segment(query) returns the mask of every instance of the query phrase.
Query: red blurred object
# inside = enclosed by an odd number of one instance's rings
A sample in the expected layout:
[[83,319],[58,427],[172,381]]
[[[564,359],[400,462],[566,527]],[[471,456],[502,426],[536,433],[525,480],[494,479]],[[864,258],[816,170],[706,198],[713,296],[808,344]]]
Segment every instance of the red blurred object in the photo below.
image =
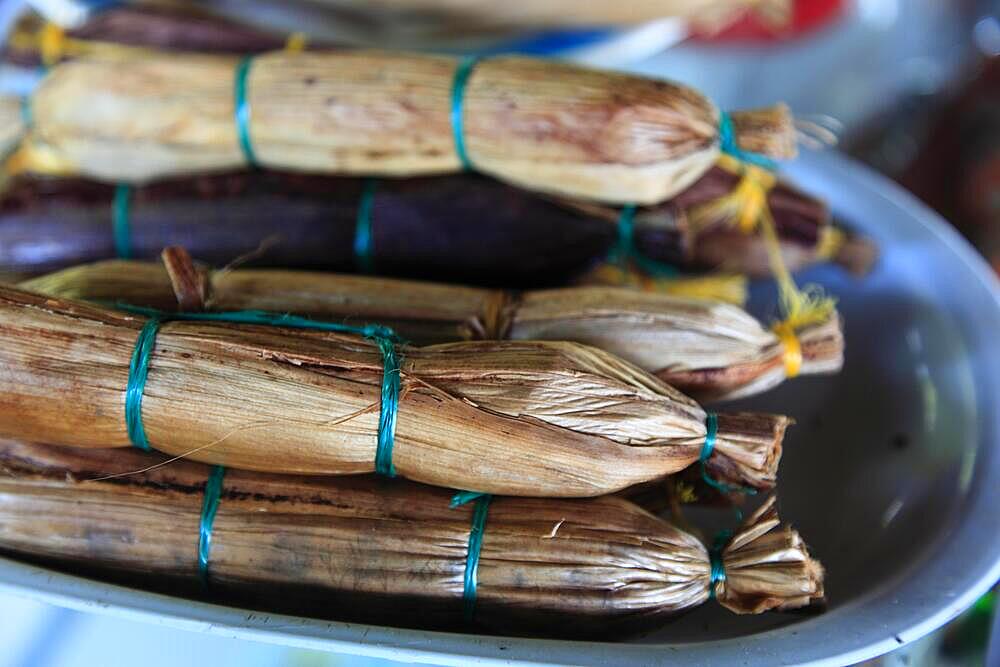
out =
[[767,42],[782,41],[799,37],[832,24],[842,16],[847,6],[847,0],[790,0],[792,4],[791,17],[784,16],[782,11],[770,9],[768,0],[761,0],[759,9],[749,9],[743,18],[722,30],[714,33],[696,32],[691,38],[697,41],[717,43],[722,42]]

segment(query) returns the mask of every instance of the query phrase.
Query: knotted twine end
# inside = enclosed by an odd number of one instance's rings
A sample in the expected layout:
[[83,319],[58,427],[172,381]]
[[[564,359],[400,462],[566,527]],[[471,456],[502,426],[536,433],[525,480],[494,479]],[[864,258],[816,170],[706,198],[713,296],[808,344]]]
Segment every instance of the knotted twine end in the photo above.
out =
[[784,260],[775,222],[767,200],[768,194],[778,181],[772,171],[777,168],[777,163],[764,156],[743,150],[737,145],[731,117],[723,111],[720,115],[720,146],[723,153],[718,162],[721,167],[740,176],[739,182],[732,192],[693,211],[692,219],[700,228],[712,221],[720,219],[733,221],[745,234],[760,230],[779,292],[779,308],[783,318],[771,327],[782,344],[782,359],[786,377],[793,378],[800,373],[803,361],[802,347],[797,335],[802,328],[824,322],[834,314],[836,299],[825,295],[820,286],[810,285],[802,289],[797,286]]
[[772,171],[777,170],[777,162],[764,155],[742,149],[739,144],[734,124],[729,113],[721,110],[719,116],[719,125],[718,130],[720,151],[735,158],[741,162],[757,166]]
[[634,264],[645,274],[654,278],[675,278],[678,273],[676,268],[668,264],[645,257],[638,249],[635,243],[635,217],[638,209],[635,204],[627,204],[621,209],[617,226],[617,241],[609,253],[607,261],[620,267],[623,273],[628,274],[629,264]]
[[711,569],[710,571],[709,594],[710,599],[716,599],[716,584],[726,581],[726,576],[723,559],[723,552],[726,546],[733,535],[733,531],[729,530],[724,530],[717,533],[712,546],[709,550],[710,564]]

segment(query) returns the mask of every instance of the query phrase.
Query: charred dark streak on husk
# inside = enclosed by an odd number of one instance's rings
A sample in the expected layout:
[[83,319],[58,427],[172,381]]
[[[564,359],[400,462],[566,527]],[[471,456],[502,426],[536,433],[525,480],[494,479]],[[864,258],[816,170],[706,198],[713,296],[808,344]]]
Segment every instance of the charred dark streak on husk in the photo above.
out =
[[[144,473],[125,473],[115,477],[104,477],[107,472],[86,469],[70,470],[63,468],[52,468],[27,457],[15,456],[3,454],[3,460],[0,464],[0,473],[12,477],[26,477],[64,482],[68,480],[75,484],[97,484],[191,495],[204,493],[205,482],[193,484],[182,484],[178,482],[150,480]],[[224,487],[220,497],[225,500],[265,502],[276,505],[288,503],[330,507],[346,510],[352,509],[351,505],[339,502],[319,494],[306,495],[288,494],[270,494],[257,491],[242,491],[236,481],[237,487]]]

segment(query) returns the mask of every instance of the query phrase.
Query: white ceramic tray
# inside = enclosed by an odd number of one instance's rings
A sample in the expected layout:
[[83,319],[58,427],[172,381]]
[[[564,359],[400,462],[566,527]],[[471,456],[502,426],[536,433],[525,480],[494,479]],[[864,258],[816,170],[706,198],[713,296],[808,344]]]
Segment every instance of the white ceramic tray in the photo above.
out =
[[[790,413],[799,423],[789,432],[781,473],[781,507],[827,567],[828,610],[822,615],[771,614],[738,618],[709,603],[650,634],[624,643],[568,642],[414,631],[268,614],[194,602],[91,581],[0,558],[0,588],[61,605],[231,636],[403,660],[463,665],[479,663],[641,664],[675,662],[686,665],[847,664],[880,654],[919,637],[954,617],[1000,577],[1000,411],[1000,303],[996,279],[982,260],[944,222],[890,182],[834,154],[808,154],[786,169],[803,187],[831,200],[836,217],[876,238],[885,252],[873,274],[859,281],[832,267],[814,269],[802,278],[818,281],[839,297],[846,328],[847,362],[843,373],[833,378],[802,378],[740,405]],[[754,295],[759,304],[772,302],[766,287]]]

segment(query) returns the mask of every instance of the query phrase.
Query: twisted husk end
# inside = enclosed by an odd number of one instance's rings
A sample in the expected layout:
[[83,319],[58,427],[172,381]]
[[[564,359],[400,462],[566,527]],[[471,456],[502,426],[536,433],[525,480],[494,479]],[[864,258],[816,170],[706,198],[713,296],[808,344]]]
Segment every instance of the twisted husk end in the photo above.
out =
[[782,452],[782,445],[786,429],[794,421],[786,416],[760,413],[734,412],[718,414],[718,428],[716,445],[706,464],[707,474],[717,481],[732,486],[764,490],[772,489],[776,483],[777,471]]
[[793,159],[797,154],[797,131],[794,124],[794,118],[788,106],[784,104],[777,104],[772,106],[753,110],[734,111],[730,113],[738,145],[742,150],[780,160]]
[[776,507],[776,497],[772,495],[743,524],[722,552],[725,579],[715,584],[715,595],[721,605],[737,614],[754,614],[776,609],[791,609],[807,606],[824,598],[824,570],[821,564],[810,556],[806,544],[798,533],[787,525],[782,526]]

